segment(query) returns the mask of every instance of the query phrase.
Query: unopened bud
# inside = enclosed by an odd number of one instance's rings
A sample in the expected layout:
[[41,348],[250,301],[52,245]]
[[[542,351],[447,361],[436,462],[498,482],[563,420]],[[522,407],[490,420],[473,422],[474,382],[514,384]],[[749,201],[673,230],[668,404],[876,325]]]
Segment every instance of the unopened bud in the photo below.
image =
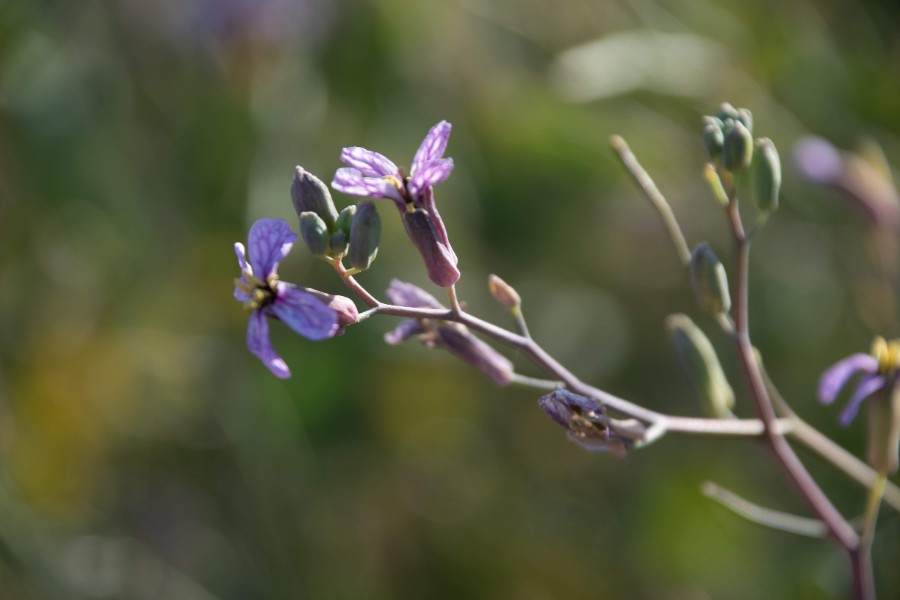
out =
[[714,159],[719,157],[722,152],[724,141],[724,136],[721,124],[708,123],[704,127],[702,135],[704,144],[710,157]]
[[746,108],[741,108],[737,109],[738,115],[736,120],[742,123],[748,130],[748,131],[752,132],[753,128],[753,119],[752,114],[750,110]]
[[342,256],[347,253],[348,245],[348,238],[346,233],[343,230],[339,229],[329,238],[329,250],[336,256]]
[[749,167],[752,160],[753,148],[753,141],[751,133],[745,125],[739,121],[734,121],[732,126],[725,132],[722,155],[722,165],[726,169],[733,172],[746,170]]
[[504,307],[510,310],[513,310],[521,305],[521,298],[517,291],[498,276],[491,274],[488,280],[489,289],[494,298]]
[[349,260],[352,267],[362,270],[368,269],[377,255],[381,232],[381,221],[374,203],[370,201],[361,201],[351,221],[349,241]]
[[736,121],[740,119],[740,113],[734,106],[727,102],[720,104],[719,111],[716,115],[718,119],[724,123],[728,119]]
[[692,287],[699,305],[704,311],[714,314],[729,312],[731,305],[727,276],[724,267],[707,243],[703,242],[693,249],[689,268]]
[[781,181],[782,177],[780,159],[774,143],[769,138],[763,138],[756,141],[756,155],[754,160],[755,190],[756,204],[761,212],[771,212],[778,208]]
[[338,216],[328,187],[319,179],[298,165],[291,186],[291,195],[294,207],[298,216],[305,212],[312,212],[319,216],[328,227],[333,227]]
[[311,211],[306,211],[299,214],[300,232],[302,237],[307,247],[314,256],[323,256],[327,253],[329,237],[326,224],[317,214]]
[[403,212],[403,222],[408,236],[420,253],[425,263],[429,278],[434,284],[443,287],[450,287],[458,281],[460,273],[456,265],[456,259],[449,249],[440,239],[428,211],[421,209]]
[[351,224],[354,216],[357,210],[357,205],[349,205],[340,211],[335,223],[335,230],[343,231],[349,240]]
[[665,324],[684,372],[696,390],[701,396],[704,412],[712,418],[729,418],[735,402],[734,393],[726,378],[713,347],[706,336],[686,315],[676,314],[667,317]]
[[342,334],[345,327],[359,322],[359,315],[358,310],[353,300],[345,296],[328,294],[314,289],[304,288],[308,294],[312,295],[335,312],[337,315],[340,328],[337,335]]

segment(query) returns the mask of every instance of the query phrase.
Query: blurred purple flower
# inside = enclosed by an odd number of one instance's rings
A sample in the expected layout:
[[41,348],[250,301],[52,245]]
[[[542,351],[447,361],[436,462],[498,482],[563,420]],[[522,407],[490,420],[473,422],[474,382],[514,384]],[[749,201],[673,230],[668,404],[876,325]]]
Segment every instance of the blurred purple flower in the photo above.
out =
[[[327,339],[339,333],[342,324],[353,322],[351,312],[344,300],[350,300],[337,296],[331,296],[280,281],[277,274],[278,264],[289,252],[298,237],[284,220],[277,219],[260,219],[252,225],[248,237],[249,259],[242,243],[235,243],[234,247],[242,275],[234,280],[234,297],[251,311],[247,331],[247,347],[273,374],[282,379],[290,377],[290,370],[271,345],[267,317],[276,318],[301,335],[312,340]],[[330,305],[338,298],[343,299],[334,306],[340,305],[343,315]]]
[[[473,335],[466,327],[458,323],[441,321],[432,319],[410,319],[402,321],[394,330],[384,335],[387,344],[396,345],[416,335],[429,347],[446,349],[483,373],[496,384],[502,386],[510,382],[514,372],[513,364],[489,345]],[[444,308],[435,298],[417,286],[393,279],[386,293],[393,304],[406,307],[440,309]]]
[[389,159],[381,154],[359,147],[347,147],[341,151],[341,160],[349,166],[337,170],[332,185],[333,189],[353,195],[392,199],[398,207],[408,235],[423,257],[431,281],[440,287],[449,287],[459,280],[458,259],[449,242],[445,226],[436,208],[432,186],[447,179],[453,168],[453,159],[443,157],[451,130],[450,122],[442,121],[431,128],[415,154],[409,176]]
[[854,376],[861,375],[856,387],[840,417],[840,423],[844,426],[848,426],[856,416],[863,401],[894,385],[894,381],[900,364],[900,344],[896,340],[889,343],[880,336],[874,339],[871,354],[857,353],[837,362],[823,373],[820,379],[818,393],[820,401],[825,404],[833,403],[841,391]]

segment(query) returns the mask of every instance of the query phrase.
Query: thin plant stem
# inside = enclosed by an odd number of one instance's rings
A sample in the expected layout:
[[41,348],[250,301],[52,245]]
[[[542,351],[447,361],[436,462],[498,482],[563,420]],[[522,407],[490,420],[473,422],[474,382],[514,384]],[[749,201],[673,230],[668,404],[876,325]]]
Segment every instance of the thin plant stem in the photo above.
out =
[[874,535],[875,528],[881,503],[885,488],[886,478],[886,474],[879,474],[871,488],[867,500],[866,509],[864,515],[864,524],[861,536],[860,546],[870,549]]
[[820,520],[790,514],[760,506],[745,499],[732,492],[708,481],[702,485],[701,491],[704,495],[717,502],[748,521],[771,528],[803,536],[817,538],[825,538],[828,534],[828,528],[825,523]]
[[659,190],[650,176],[638,161],[623,138],[617,135],[610,137],[610,143],[626,169],[649,201],[653,204],[662,220],[681,262],[685,266],[690,265],[691,253],[685,238],[668,202]]

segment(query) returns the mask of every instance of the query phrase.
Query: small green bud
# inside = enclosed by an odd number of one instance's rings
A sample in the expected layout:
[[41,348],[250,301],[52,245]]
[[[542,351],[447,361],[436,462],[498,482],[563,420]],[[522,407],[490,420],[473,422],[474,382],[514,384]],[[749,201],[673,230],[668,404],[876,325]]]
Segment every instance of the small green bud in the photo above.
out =
[[706,336],[685,314],[675,314],[668,317],[664,323],[678,355],[679,361],[686,375],[701,397],[704,411],[710,418],[729,418],[735,402],[734,392],[729,384],[712,345]]
[[737,120],[742,123],[748,130],[748,131],[752,132],[753,128],[753,119],[752,114],[750,110],[746,108],[740,108],[736,110],[738,114],[736,121]]
[[339,230],[344,232],[345,236],[349,237],[352,220],[357,210],[357,205],[350,205],[342,209],[335,222],[335,230]]
[[352,267],[362,270],[368,269],[377,255],[381,232],[381,221],[374,203],[370,201],[363,201],[359,203],[351,222],[349,240],[350,245],[349,252],[349,259]]
[[727,102],[720,104],[719,111],[716,116],[720,120],[724,123],[728,119],[735,120],[739,120],[741,116],[739,112],[734,106]]
[[743,123],[739,121],[734,121],[732,126],[726,130],[724,138],[722,157],[722,164],[725,169],[734,172],[746,170],[750,165],[752,159],[753,149],[753,141],[751,133]]
[[300,223],[300,233],[307,247],[314,256],[324,256],[328,250],[328,240],[329,238],[326,224],[315,212],[309,211],[301,212],[299,217]]
[[348,245],[348,236],[342,229],[338,229],[334,234],[332,234],[329,240],[329,248],[332,254],[336,256],[342,256],[347,253]]
[[710,157],[714,159],[718,158],[721,154],[724,142],[724,135],[720,126],[715,124],[710,123],[704,126],[702,136],[704,144]]
[[322,181],[298,165],[291,186],[291,194],[293,205],[298,216],[304,212],[312,212],[318,215],[329,228],[333,226],[337,217],[337,213],[329,190]]
[[692,253],[689,269],[691,282],[698,304],[704,311],[714,314],[730,311],[731,303],[726,272],[722,264],[708,244],[704,242],[696,246]]
[[779,155],[773,142],[767,138],[757,139],[755,149],[756,155],[754,160],[755,190],[756,204],[761,212],[770,212],[776,210],[778,206],[781,181],[781,167]]

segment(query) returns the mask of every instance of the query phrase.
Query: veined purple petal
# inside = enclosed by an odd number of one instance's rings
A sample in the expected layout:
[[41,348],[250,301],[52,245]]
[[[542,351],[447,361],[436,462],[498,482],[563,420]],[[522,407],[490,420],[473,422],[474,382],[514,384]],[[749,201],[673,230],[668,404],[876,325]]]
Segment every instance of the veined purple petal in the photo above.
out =
[[[234,248],[242,274],[240,280],[246,282],[246,280],[243,273],[249,270],[252,275],[252,270],[248,264],[246,258],[244,245],[239,242],[234,244]],[[240,302],[244,302],[250,299],[250,295],[243,291],[243,290],[236,286],[234,290],[234,298]]]
[[397,279],[393,279],[390,284],[386,292],[388,297],[393,304],[413,308],[431,308],[440,309],[445,308],[429,293],[414,285]]
[[849,425],[856,416],[863,401],[870,396],[876,393],[884,387],[886,382],[884,377],[877,375],[868,375],[861,380],[853,395],[841,413],[839,420],[840,424],[845,427]]
[[454,164],[452,158],[443,158],[431,161],[425,164],[412,175],[409,184],[409,188],[410,192],[414,198],[420,195],[421,191],[429,186],[442,182],[448,178],[452,171]]
[[334,336],[338,329],[338,316],[336,312],[324,304],[313,295],[290,284],[279,282],[275,301],[270,305],[273,313],[294,331],[311,340],[321,340]]
[[268,323],[265,314],[258,310],[252,312],[248,321],[247,336],[247,345],[250,352],[257,356],[270,371],[277,377],[283,379],[290,377],[290,371],[286,364],[276,352],[270,343]]
[[357,170],[350,167],[338,169],[332,182],[333,188],[346,194],[378,198],[389,198],[398,203],[401,208],[406,204],[399,190],[388,181],[379,177],[365,177]]
[[399,169],[391,160],[379,153],[371,151],[361,147],[346,147],[341,150],[340,160],[349,166],[357,170],[365,177],[380,177],[392,175],[398,175]]
[[279,219],[260,219],[253,224],[250,230],[248,242],[250,259],[254,275],[263,281],[270,275],[276,272],[279,263],[289,252],[294,242],[298,237],[290,228],[286,221]]
[[825,404],[832,403],[849,380],[858,372],[869,374],[877,373],[878,364],[876,359],[868,354],[856,353],[838,362],[824,372],[820,379],[818,391],[819,401]]
[[385,342],[390,345],[396,345],[408,339],[413,336],[425,332],[419,320],[415,319],[408,319],[401,322],[391,331],[384,335]]
[[419,170],[423,169],[425,165],[443,156],[447,145],[452,126],[446,121],[441,121],[432,127],[426,135],[416,153],[411,166],[410,175],[415,176]]

